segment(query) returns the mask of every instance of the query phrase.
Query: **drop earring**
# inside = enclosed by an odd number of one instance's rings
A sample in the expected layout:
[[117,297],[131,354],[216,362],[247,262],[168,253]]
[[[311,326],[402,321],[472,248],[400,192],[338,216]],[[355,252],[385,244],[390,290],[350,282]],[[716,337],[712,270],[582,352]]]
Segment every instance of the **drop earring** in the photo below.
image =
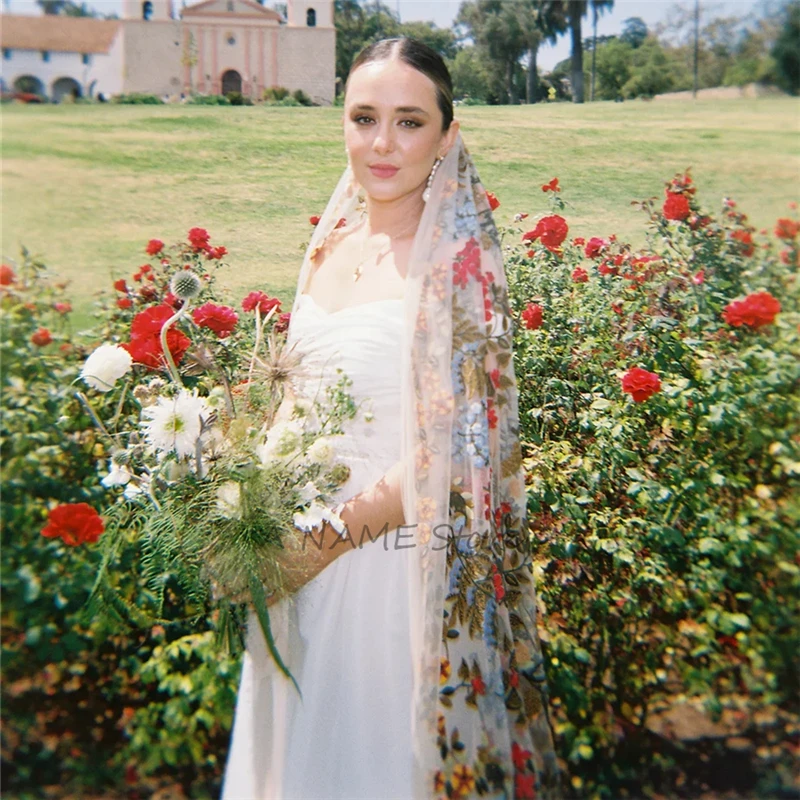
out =
[[430,196],[432,184],[437,170],[444,158],[438,156],[433,165],[431,172],[428,177],[426,187],[422,195],[423,202],[427,202]]

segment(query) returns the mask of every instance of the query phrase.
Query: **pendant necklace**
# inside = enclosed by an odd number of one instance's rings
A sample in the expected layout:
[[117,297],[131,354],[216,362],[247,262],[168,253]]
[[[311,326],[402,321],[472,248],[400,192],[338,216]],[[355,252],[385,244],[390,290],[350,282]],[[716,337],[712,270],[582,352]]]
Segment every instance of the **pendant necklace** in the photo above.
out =
[[[393,240],[403,238],[419,225],[418,219],[398,233],[391,235],[387,234],[388,239],[388,243],[381,246],[374,256],[369,260],[374,260],[376,264],[388,253],[391,248]],[[356,267],[353,272],[353,281],[357,282],[363,274],[363,268],[365,263],[364,254],[364,250],[369,236],[365,236],[362,241],[358,265]],[[365,220],[365,229],[367,224]]]

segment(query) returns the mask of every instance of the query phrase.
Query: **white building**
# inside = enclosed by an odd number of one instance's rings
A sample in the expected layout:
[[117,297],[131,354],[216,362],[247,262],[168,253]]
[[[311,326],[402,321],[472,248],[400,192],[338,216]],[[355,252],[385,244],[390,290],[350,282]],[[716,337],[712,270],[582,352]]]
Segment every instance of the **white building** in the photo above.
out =
[[335,97],[335,31],[333,23],[333,0],[287,0],[287,19],[252,0],[207,0],[182,9],[179,17],[175,17],[171,0],[125,0],[123,19],[116,21],[58,16],[26,16],[3,14],[0,20],[0,41],[3,53],[1,74],[5,90],[32,91],[58,101],[68,94],[108,98],[115,94],[138,92],[174,97],[191,93],[220,94],[235,90],[253,99],[260,99],[266,87],[283,87],[291,91],[302,90],[317,103],[330,104]]

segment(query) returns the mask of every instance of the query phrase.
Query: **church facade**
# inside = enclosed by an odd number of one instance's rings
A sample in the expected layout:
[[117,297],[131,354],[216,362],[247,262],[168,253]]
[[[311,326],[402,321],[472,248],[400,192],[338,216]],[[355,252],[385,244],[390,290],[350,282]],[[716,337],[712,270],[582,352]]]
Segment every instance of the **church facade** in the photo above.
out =
[[172,0],[125,0],[123,18],[117,21],[56,16],[26,16],[3,14],[0,25],[3,54],[1,73],[5,90],[34,91],[58,102],[68,95],[111,98],[115,94],[141,92],[175,100],[193,93],[222,95],[235,90],[254,100],[262,99],[265,88],[283,87],[291,91],[302,90],[317,104],[331,104],[335,96],[335,31],[333,21],[333,0],[287,0],[286,18],[252,0],[208,0],[182,8],[179,15],[174,14]]

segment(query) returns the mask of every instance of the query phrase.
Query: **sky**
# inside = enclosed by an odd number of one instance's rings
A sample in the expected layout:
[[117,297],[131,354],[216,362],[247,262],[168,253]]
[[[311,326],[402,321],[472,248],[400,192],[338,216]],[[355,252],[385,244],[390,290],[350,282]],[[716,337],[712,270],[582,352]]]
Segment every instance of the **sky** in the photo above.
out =
[[[664,18],[670,8],[677,5],[693,9],[694,0],[616,0],[613,9],[598,19],[598,36],[620,34],[625,20],[631,17],[640,17],[651,28]],[[427,20],[433,21],[440,27],[450,27],[462,0],[382,0],[386,5],[398,12],[402,21]],[[746,16],[760,5],[759,0],[700,0],[705,13],[714,16]],[[540,69],[548,70],[570,55],[570,38],[568,34],[560,37],[556,45],[544,45],[539,49],[538,64]],[[36,14],[41,13],[34,0],[3,0],[3,11],[19,14]],[[123,0],[87,0],[87,4],[101,12],[121,14]],[[583,30],[584,39],[592,33],[591,16],[584,17]],[[175,0],[177,6],[181,0]]]

